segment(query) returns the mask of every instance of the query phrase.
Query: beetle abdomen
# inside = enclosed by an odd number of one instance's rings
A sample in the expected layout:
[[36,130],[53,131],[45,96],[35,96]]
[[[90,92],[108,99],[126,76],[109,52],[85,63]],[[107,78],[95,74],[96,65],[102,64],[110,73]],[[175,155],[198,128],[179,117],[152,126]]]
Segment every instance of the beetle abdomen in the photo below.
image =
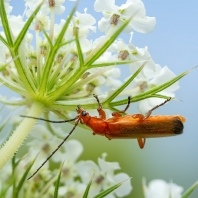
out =
[[177,135],[182,133],[183,131],[183,123],[186,119],[181,116],[151,116],[145,120],[135,119],[131,116],[127,115],[122,117],[116,118],[112,118],[108,120],[107,119],[108,125],[108,132],[106,135],[107,138],[111,139],[115,139],[117,138],[122,139],[128,138],[126,139],[133,138],[147,138],[164,137]]

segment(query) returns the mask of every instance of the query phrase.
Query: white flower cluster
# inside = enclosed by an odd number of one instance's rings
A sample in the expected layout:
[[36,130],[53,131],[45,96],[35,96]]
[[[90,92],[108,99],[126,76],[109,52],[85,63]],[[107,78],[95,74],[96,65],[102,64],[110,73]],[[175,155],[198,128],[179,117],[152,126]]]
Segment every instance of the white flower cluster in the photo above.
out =
[[[62,164],[62,171],[59,192],[59,198],[72,197],[82,197],[87,185],[93,176],[92,186],[89,195],[90,198],[95,196],[100,192],[122,181],[128,180],[120,187],[107,196],[108,198],[123,197],[129,194],[132,189],[129,176],[125,173],[121,173],[115,174],[114,172],[120,169],[118,162],[106,162],[106,154],[102,154],[102,158],[98,158],[98,165],[91,160],[85,161],[77,161],[83,150],[82,144],[76,140],[68,140],[57,152],[51,159],[53,161],[48,161],[34,177],[27,181],[25,183],[20,193],[20,197],[26,198],[37,197],[49,198],[53,197],[55,185],[60,168],[60,164]],[[15,174],[15,181],[17,185],[28,167],[36,157],[36,160],[33,165],[29,174],[33,173],[51,153],[55,150],[57,146],[62,140],[62,139],[52,136],[46,128],[42,125],[39,124],[34,127],[32,135],[33,139],[28,143],[29,149],[27,154],[23,157],[18,165],[13,172],[11,163],[2,170],[1,174],[0,191],[5,188],[4,184],[9,181],[13,174]],[[6,198],[12,197],[12,187],[6,193]],[[59,128],[56,128],[57,133],[62,135],[63,131]],[[59,166],[55,165],[54,168],[51,168],[52,164],[59,164]]]
[[[53,197],[55,185],[60,168],[55,165],[52,169],[53,164],[59,164],[63,163],[61,167],[61,178],[59,190],[59,198],[72,197],[82,197],[87,185],[92,177],[93,179],[91,189],[89,193],[89,198],[93,197],[103,190],[104,190],[122,181],[126,181],[123,185],[105,197],[109,198],[122,197],[129,195],[132,190],[129,176],[125,173],[119,173],[115,174],[114,172],[120,169],[119,163],[115,162],[106,162],[106,153],[102,154],[102,158],[98,158],[98,165],[91,160],[83,161],[77,161],[83,150],[82,144],[76,140],[68,140],[63,146],[51,159],[53,161],[48,161],[42,168],[33,178],[26,182],[20,192],[20,196],[24,198],[29,198],[38,197],[49,198]],[[28,167],[37,156],[29,174],[33,173],[41,164],[45,158],[47,158],[56,148],[56,147],[62,140],[54,136],[50,135],[49,131],[42,125],[39,124],[34,127],[31,137],[35,138],[28,143],[29,147],[28,153],[19,160],[19,164],[15,167],[14,171],[11,163],[6,166],[1,173],[0,190],[3,191],[6,186],[4,184],[10,181],[13,175],[15,175],[15,182],[18,183]],[[152,180],[147,187],[145,179],[143,179],[143,191],[145,198],[181,198],[181,193],[183,192],[183,188],[172,182],[168,183],[160,179]],[[9,188],[4,195],[7,198],[11,198],[13,194],[13,189]],[[56,128],[57,133],[62,136],[63,132],[60,128]]]
[[[64,0],[50,0],[44,2],[34,19],[31,28],[35,31],[36,47],[32,44],[33,38],[33,34],[28,31],[20,47],[20,54],[18,55],[29,70],[27,74],[31,75],[32,86],[36,89],[42,81],[42,74],[45,69],[50,51],[49,38],[51,41],[51,45],[60,38],[60,34],[64,34],[61,40],[61,45],[57,49],[55,58],[51,64],[48,76],[47,91],[53,93],[59,88],[64,86],[80,69],[82,62],[79,61],[79,47],[74,41],[77,32],[82,53],[85,58],[84,63],[89,61],[105,42],[112,37],[113,33],[121,27],[127,20],[131,19],[127,26],[124,28],[124,32],[132,34],[133,30],[143,33],[148,33],[154,30],[156,22],[155,18],[146,16],[146,10],[141,0],[127,0],[125,4],[117,6],[114,0],[107,1],[103,0],[96,0],[94,4],[94,8],[96,12],[102,12],[103,16],[98,23],[98,29],[106,34],[94,40],[87,39],[91,31],[96,33],[96,20],[92,15],[87,13],[87,8],[83,13],[77,12],[68,25],[67,31],[62,32],[66,21],[62,19],[59,24],[54,23],[54,14],[61,14],[65,11]],[[155,64],[146,48],[139,48],[134,46],[131,41],[127,45],[121,38],[117,38],[110,46],[99,58],[94,61],[92,66],[81,71],[81,75],[70,85],[68,90],[57,99],[84,98],[93,94],[102,95],[105,91],[109,92],[109,89],[114,90],[120,87],[123,83],[120,77],[121,72],[120,68],[113,66],[120,61],[130,66],[131,75],[146,61],[144,68],[125,91],[119,95],[130,95],[135,96],[161,84],[171,79],[176,76],[166,67],[162,68]],[[0,65],[4,66],[6,64],[1,81],[8,81],[20,90],[27,89],[22,83],[15,64],[13,62],[13,56],[7,49],[4,44],[0,40]],[[25,24],[25,19],[19,16],[8,15],[8,21],[15,40]],[[142,113],[145,113],[157,104],[162,103],[162,99],[151,98],[143,100],[139,104],[139,108]],[[37,1],[25,0],[26,10],[26,15],[28,18],[42,1]],[[176,83],[158,94],[174,97],[174,92],[179,88],[178,83]],[[49,32],[49,37],[42,36],[43,30],[45,33]],[[28,99],[29,95],[24,91],[26,93],[20,93]],[[10,6],[6,6],[7,12],[10,13]],[[5,37],[4,32],[1,36]],[[47,16],[50,12],[50,18]]]
[[[32,107],[27,116],[39,117],[45,112],[52,111],[56,113],[67,112],[64,116],[68,119],[70,111],[74,110],[80,101],[89,109],[99,106],[94,99],[90,102],[89,96],[93,98],[93,94],[99,95],[106,103],[106,108],[110,110],[112,100],[117,96],[137,96],[176,77],[167,67],[162,67],[154,63],[146,47],[139,48],[132,44],[131,39],[134,31],[142,33],[150,33],[154,29],[156,22],[155,18],[146,16],[146,10],[141,0],[128,0],[120,6],[116,5],[114,0],[96,0],[94,6],[95,12],[102,12],[103,16],[98,22],[98,28],[104,35],[93,40],[89,38],[90,33],[96,33],[96,19],[84,9],[83,13],[72,11],[66,20],[61,20],[59,24],[55,23],[55,14],[61,14],[65,11],[64,0],[25,0],[26,9],[23,16],[17,16],[11,15],[12,8],[9,4],[9,0],[0,0],[0,24],[5,29],[0,34],[0,82],[22,96],[20,101],[7,101],[0,99],[4,103],[12,105],[24,105]],[[114,174],[114,171],[120,169],[118,162],[107,162],[104,156],[98,159],[98,165],[91,161],[77,161],[83,149],[82,145],[77,141],[69,139],[52,158],[53,163],[60,163],[64,160],[59,191],[59,197],[81,197],[93,174],[93,183],[90,195],[92,197],[104,189],[129,178],[128,174],[122,173]],[[38,155],[31,170],[36,169],[51,152],[55,150],[61,139],[54,136],[41,125],[37,125],[32,132],[34,139],[27,144],[29,148],[27,156],[20,162],[14,171],[10,163],[5,169],[1,178],[1,187],[11,177],[17,182],[33,159]],[[52,168],[48,161],[38,174],[32,179],[24,184],[20,197],[38,197],[49,198],[53,197],[54,186],[59,169]],[[14,154],[27,136],[36,121],[26,119],[21,122],[16,130],[0,150],[0,170]],[[158,93],[161,97],[174,96],[175,91],[179,88],[178,81],[146,98],[140,102],[139,109],[144,113],[161,102],[162,99],[155,99]],[[129,194],[132,188],[129,180],[124,185],[105,197],[123,197]],[[127,67],[122,65],[128,65],[129,79],[140,69],[140,71],[129,84],[127,78],[124,83],[120,78],[122,69]],[[118,36],[121,32],[128,33],[130,38],[128,44]],[[6,197],[13,196],[12,188],[4,190]],[[59,133],[57,128],[56,135]]]
[[180,198],[182,197],[183,187],[176,185],[178,184],[172,183],[173,182],[168,183],[163,180],[159,179],[152,180],[151,183],[150,181],[148,186],[146,186],[145,178],[143,181],[143,189],[145,198]]

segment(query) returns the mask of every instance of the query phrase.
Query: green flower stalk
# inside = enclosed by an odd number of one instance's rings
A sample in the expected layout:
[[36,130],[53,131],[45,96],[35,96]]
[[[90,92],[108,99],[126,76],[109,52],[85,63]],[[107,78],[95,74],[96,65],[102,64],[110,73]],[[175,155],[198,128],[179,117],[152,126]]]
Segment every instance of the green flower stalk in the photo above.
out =
[[[64,12],[64,7],[61,1],[45,1],[34,3],[32,1],[26,0],[26,19],[10,15],[11,8],[6,1],[0,0],[0,13],[3,32],[0,36],[0,46],[1,50],[0,61],[0,82],[7,87],[21,96],[20,101],[8,101],[1,98],[1,102],[11,105],[26,106],[31,106],[27,116],[40,117],[44,112],[48,114],[51,112],[65,117],[65,119],[69,119],[69,112],[75,110],[78,104],[82,105],[84,109],[96,109],[98,105],[92,94],[97,94],[104,108],[112,110],[117,110],[116,106],[127,104],[127,95],[133,95],[131,102],[141,101],[138,108],[144,113],[148,111],[151,107],[151,101],[153,106],[160,103],[165,99],[169,97],[174,97],[174,93],[179,87],[178,80],[187,74],[189,71],[183,73],[177,76],[166,67],[162,67],[154,63],[150,56],[147,48],[137,48],[132,43],[126,44],[119,36],[121,32],[130,33],[134,30],[143,33],[149,33],[154,29],[156,22],[154,17],[147,17],[143,3],[140,1],[127,1],[125,5],[115,10],[114,4],[109,7],[98,0],[94,4],[95,11],[99,12],[103,12],[104,16],[99,22],[99,30],[105,34],[94,40],[89,40],[88,36],[90,32],[95,32],[96,28],[94,25],[96,22],[95,18],[86,11],[83,13],[76,12],[77,4],[72,10],[66,20],[62,20],[60,24],[55,24],[55,14]],[[16,152],[30,132],[36,121],[31,119],[24,119],[3,145],[0,150],[0,170]],[[122,69],[126,69],[127,64],[130,74],[124,83],[119,79]],[[120,100],[116,97],[125,95],[125,99]],[[32,28],[36,34],[33,40]]]
[[[36,120],[30,119],[24,119],[20,124],[9,138],[9,139],[3,146],[0,151],[1,159],[0,166],[0,168],[1,170],[6,163],[9,160],[22,144],[24,140],[27,136],[36,122]],[[43,112],[43,105],[40,103],[35,103],[37,102],[33,103],[28,115],[33,115],[37,117],[41,117],[40,116]]]

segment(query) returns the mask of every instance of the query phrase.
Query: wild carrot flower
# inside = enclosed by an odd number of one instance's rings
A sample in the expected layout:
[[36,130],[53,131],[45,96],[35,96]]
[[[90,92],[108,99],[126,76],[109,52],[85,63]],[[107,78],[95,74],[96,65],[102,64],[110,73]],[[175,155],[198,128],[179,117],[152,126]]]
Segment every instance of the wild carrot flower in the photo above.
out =
[[[166,66],[162,68],[155,64],[146,48],[139,48],[132,44],[131,37],[133,31],[144,33],[152,32],[156,24],[155,17],[147,17],[144,5],[141,0],[128,0],[120,6],[116,5],[114,0],[109,1],[103,0],[96,0],[94,6],[95,12],[102,12],[103,16],[98,22],[98,28],[102,33],[101,37],[94,39],[90,39],[90,33],[95,34],[97,25],[96,20],[85,8],[83,13],[77,12],[77,5],[73,8],[68,17],[56,24],[55,19],[56,14],[62,14],[65,10],[65,0],[44,0],[40,1],[34,0],[25,0],[26,11],[23,16],[12,16],[12,8],[7,0],[0,0],[0,22],[2,29],[0,36],[0,83],[18,94],[20,100],[11,100],[0,97],[1,102],[8,105],[25,106],[28,110],[27,116],[39,117],[43,115],[48,119],[50,111],[65,119],[71,118],[71,111],[75,111],[77,105],[81,104],[85,109],[95,109],[99,106],[92,94],[97,94],[104,108],[112,110],[119,106],[127,103],[127,99],[121,101],[118,97],[122,95],[133,95],[131,102],[141,101],[139,109],[143,112],[161,102],[155,98],[164,98],[173,97],[175,92],[179,87],[177,81],[189,72],[185,72],[176,77]],[[66,178],[70,175],[66,188],[62,187],[62,194],[67,193],[68,197],[72,195],[81,195],[85,186],[74,179],[79,174],[84,181],[84,176],[79,167],[75,167],[76,160],[82,151],[82,145],[77,142],[68,141],[63,147],[58,156],[53,157],[54,162],[60,162],[65,152],[74,148],[72,156],[68,154],[64,157],[65,162],[62,168],[62,175]],[[35,149],[29,149],[29,155],[23,163],[23,167],[30,166],[34,155],[38,155],[38,162],[41,157],[54,149],[62,136],[48,125],[48,129],[38,126],[32,131],[35,139],[26,145]],[[35,124],[37,120],[24,118],[19,124],[2,146],[0,150],[0,170],[11,159],[23,143]],[[30,195],[35,184],[41,190],[40,194],[36,191],[34,196],[52,197],[51,185],[56,179],[53,172],[50,173],[47,168],[41,172],[40,178],[47,176],[44,181],[37,182],[37,177],[26,190],[26,198]],[[107,182],[101,182],[103,187],[99,186],[98,190],[116,182],[116,177],[112,172],[104,171],[102,164],[107,163],[104,159],[99,159],[99,168],[94,169],[101,172],[97,178],[107,177]],[[119,78],[123,68],[129,70],[129,76],[124,82]],[[130,42],[126,44],[119,36],[121,32],[128,33]],[[123,193],[115,190],[116,196],[123,196],[129,194],[132,188],[128,184],[128,189]],[[15,166],[8,165],[8,170],[15,174]],[[119,178],[129,178],[124,172]],[[118,164],[114,165],[114,169],[118,169]],[[72,190],[79,185],[79,190]],[[47,188],[49,193],[44,194]],[[44,182],[46,188],[42,189]]]

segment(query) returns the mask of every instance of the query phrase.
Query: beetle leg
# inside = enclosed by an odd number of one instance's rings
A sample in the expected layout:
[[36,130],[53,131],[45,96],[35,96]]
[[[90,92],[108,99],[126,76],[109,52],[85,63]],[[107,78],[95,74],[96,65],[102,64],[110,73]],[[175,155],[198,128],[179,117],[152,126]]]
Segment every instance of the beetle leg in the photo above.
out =
[[119,111],[115,112],[112,113],[112,116],[119,117],[123,116],[119,113],[125,113],[129,107],[130,105],[131,96],[128,96],[128,101],[127,105],[124,110]]
[[114,112],[113,111],[112,116],[117,117],[122,117],[122,115],[118,112]]
[[93,95],[96,99],[98,104],[97,112],[98,111],[100,118],[104,119],[105,121],[106,117],[106,114],[102,108],[102,104],[101,104],[97,95],[93,94]]
[[128,101],[127,105],[124,110],[119,111],[119,113],[125,113],[129,107],[130,105],[131,96],[128,96]]
[[143,149],[146,141],[146,138],[138,138],[137,140],[140,148]]
[[134,114],[131,116],[135,119],[139,118],[139,120],[144,120],[145,116],[144,118],[144,115],[140,114]]
[[171,97],[167,99],[162,103],[156,106],[147,112],[146,116],[143,118],[146,119],[151,115],[152,111],[156,109],[161,106],[162,106],[171,100]]

